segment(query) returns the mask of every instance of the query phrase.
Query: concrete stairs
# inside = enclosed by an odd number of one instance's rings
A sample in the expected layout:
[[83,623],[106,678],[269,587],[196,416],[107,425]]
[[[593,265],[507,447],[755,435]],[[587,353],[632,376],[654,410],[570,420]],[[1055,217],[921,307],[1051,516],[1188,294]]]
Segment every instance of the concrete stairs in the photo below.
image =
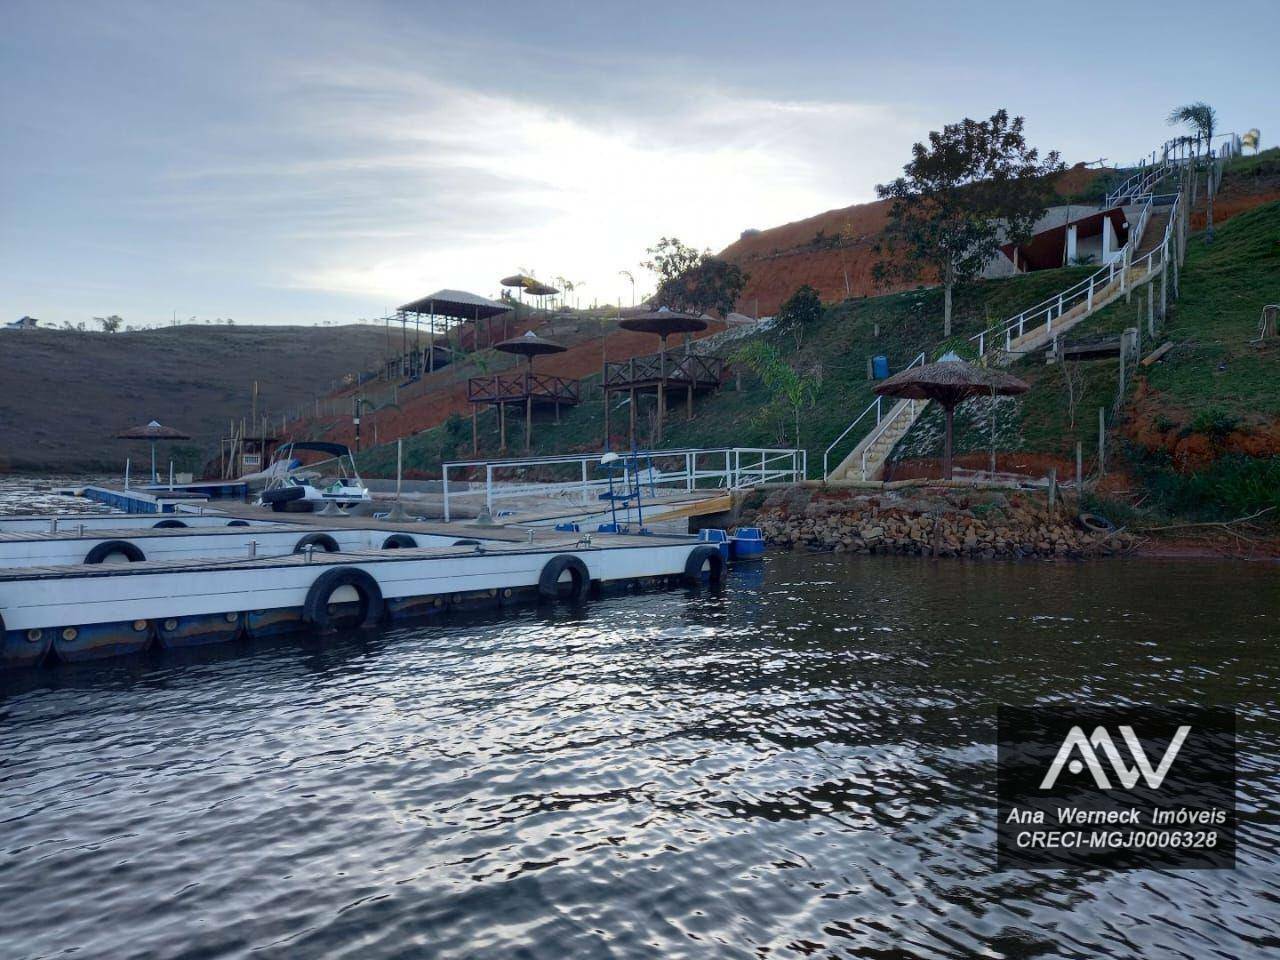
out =
[[899,400],[891,408],[876,428],[870,431],[848,456],[843,459],[829,475],[827,479],[853,481],[882,480],[886,462],[892,450],[917,421],[928,404],[923,401]]

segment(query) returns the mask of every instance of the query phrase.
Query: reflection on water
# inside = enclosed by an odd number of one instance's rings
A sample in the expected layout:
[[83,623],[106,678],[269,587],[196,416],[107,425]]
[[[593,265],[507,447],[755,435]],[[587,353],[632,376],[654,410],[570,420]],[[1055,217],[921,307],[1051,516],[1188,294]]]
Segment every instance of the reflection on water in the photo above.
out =
[[[11,676],[0,700],[0,955],[199,956],[595,956],[1142,957],[1262,956],[1280,948],[1280,794],[1275,645],[1280,604],[1271,567],[1119,561],[1086,565],[974,563],[782,554],[734,572],[722,596],[663,593],[595,601],[580,611],[539,611],[335,637],[255,644]],[[1223,703],[1241,707],[1240,866],[1235,872],[1099,874],[993,873],[994,706],[1000,702]]]
[[27,477],[0,477],[0,515],[70,513],[83,514],[92,513],[101,514],[117,512],[103,505],[82,498],[54,493],[56,489],[83,485],[92,481],[81,478],[56,478],[35,480]]

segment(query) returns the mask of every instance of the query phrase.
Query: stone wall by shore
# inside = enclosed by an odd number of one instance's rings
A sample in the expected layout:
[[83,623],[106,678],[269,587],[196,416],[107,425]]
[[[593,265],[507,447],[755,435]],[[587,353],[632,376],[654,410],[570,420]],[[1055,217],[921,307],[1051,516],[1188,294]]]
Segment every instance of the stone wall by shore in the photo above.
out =
[[1136,539],[1126,532],[1098,533],[1087,531],[1079,524],[1077,510],[1061,503],[1051,512],[1045,494],[1013,490],[924,486],[899,490],[865,490],[797,486],[760,492],[744,506],[742,523],[755,522],[770,545],[854,553],[909,554],[940,557],[1077,559],[1128,553],[1136,547]]

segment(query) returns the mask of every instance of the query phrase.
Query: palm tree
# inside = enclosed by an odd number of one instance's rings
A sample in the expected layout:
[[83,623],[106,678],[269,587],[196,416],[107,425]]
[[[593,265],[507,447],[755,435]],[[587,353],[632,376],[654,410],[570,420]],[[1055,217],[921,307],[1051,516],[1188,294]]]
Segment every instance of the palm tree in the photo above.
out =
[[635,280],[633,274],[627,270],[620,270],[619,275],[627,279],[631,285],[632,301],[632,306],[635,307]]
[[1214,237],[1213,218],[1213,190],[1212,141],[1216,126],[1216,110],[1202,100],[1173,109],[1168,118],[1169,125],[1186,124],[1205,142],[1209,168],[1207,196],[1206,242],[1212,242]]
[[1260,132],[1258,128],[1252,128],[1241,136],[1241,143],[1242,147],[1252,147],[1256,156],[1259,151],[1260,143]]

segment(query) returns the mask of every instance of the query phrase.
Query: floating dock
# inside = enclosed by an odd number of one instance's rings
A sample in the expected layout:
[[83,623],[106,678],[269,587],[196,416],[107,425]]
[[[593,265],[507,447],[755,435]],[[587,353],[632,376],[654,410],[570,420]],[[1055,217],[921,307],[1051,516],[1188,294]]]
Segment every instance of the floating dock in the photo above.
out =
[[[296,630],[372,626],[384,620],[437,615],[458,607],[495,606],[531,599],[580,601],[613,583],[722,583],[726,567],[719,548],[686,536],[566,533],[547,530],[497,528],[483,532],[453,524],[368,524],[364,528],[269,525],[252,528],[156,528],[110,530],[119,555],[124,543],[171,559],[131,559],[123,554],[95,563],[16,565],[0,571],[0,668],[35,666],[52,659],[74,662],[138,653],[156,645],[172,648],[231,641],[242,635],[265,637]],[[94,541],[75,533],[37,538],[10,533],[0,549],[25,550],[28,561],[46,549],[59,558],[73,556]],[[249,556],[246,543],[251,538],[278,554]],[[246,552],[237,558],[209,555],[218,549]],[[205,551],[200,557],[176,556],[183,551]],[[327,536],[340,548],[328,553]]]

